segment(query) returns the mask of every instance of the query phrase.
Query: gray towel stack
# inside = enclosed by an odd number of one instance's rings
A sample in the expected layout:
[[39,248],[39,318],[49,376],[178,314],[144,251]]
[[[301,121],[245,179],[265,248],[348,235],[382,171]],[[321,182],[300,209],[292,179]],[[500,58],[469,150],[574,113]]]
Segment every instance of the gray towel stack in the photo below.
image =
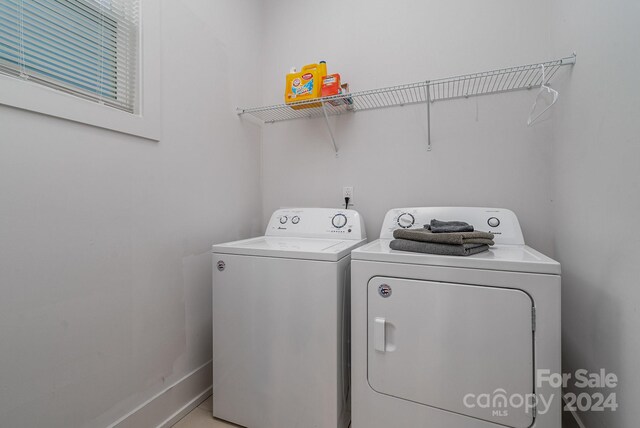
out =
[[393,234],[395,239],[390,243],[390,247],[395,250],[454,256],[467,256],[489,250],[489,246],[494,245],[494,235],[488,232],[474,231],[473,226],[463,222],[445,222],[433,219],[424,229],[396,229]]

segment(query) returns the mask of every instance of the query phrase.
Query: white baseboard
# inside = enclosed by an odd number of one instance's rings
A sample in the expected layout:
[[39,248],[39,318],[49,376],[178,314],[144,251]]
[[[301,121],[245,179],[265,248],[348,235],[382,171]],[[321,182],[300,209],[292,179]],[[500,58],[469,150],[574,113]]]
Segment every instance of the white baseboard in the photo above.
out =
[[194,409],[205,400],[212,394],[212,388],[210,387],[201,393],[191,401],[186,404],[163,422],[155,428],[170,428]]
[[169,428],[196,407],[210,395],[212,390],[212,361],[208,361],[149,399],[112,424],[107,428]]

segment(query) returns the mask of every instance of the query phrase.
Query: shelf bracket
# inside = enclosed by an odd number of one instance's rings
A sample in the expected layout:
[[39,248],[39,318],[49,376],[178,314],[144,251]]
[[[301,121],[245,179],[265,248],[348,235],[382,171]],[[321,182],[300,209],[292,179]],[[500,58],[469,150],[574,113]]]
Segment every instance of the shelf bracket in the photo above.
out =
[[325,105],[325,102],[321,103],[324,116],[325,122],[326,125],[331,138],[336,157],[338,157],[338,148],[336,144],[335,138],[329,122],[328,115]]
[[430,81],[427,81],[426,89],[427,99],[427,151],[432,151],[431,136],[431,116],[430,107],[431,103],[430,86]]

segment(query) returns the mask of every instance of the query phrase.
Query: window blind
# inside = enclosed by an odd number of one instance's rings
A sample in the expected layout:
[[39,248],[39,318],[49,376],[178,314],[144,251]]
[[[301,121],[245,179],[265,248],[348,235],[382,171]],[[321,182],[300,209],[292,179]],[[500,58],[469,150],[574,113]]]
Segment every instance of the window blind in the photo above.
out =
[[136,111],[139,23],[138,0],[0,0],[0,73],[28,80],[62,91],[132,113]]

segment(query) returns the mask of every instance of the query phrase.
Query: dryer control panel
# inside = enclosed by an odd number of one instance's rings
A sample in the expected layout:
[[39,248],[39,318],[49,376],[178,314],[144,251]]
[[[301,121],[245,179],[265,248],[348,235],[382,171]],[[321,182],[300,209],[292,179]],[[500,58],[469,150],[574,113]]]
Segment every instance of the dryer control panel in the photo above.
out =
[[524,245],[524,240],[517,216],[511,211],[507,209],[497,208],[467,207],[412,207],[410,208],[399,208],[388,211],[385,217],[380,234],[380,239],[393,239],[393,230],[400,228],[408,229],[422,228],[433,219],[444,221],[462,221],[474,226],[474,230],[490,232],[495,235],[494,241],[499,244]]
[[265,233],[266,236],[280,236],[314,238],[331,238],[361,240],[366,238],[363,220],[359,213],[354,210],[322,208],[286,208],[275,211],[272,215]]

